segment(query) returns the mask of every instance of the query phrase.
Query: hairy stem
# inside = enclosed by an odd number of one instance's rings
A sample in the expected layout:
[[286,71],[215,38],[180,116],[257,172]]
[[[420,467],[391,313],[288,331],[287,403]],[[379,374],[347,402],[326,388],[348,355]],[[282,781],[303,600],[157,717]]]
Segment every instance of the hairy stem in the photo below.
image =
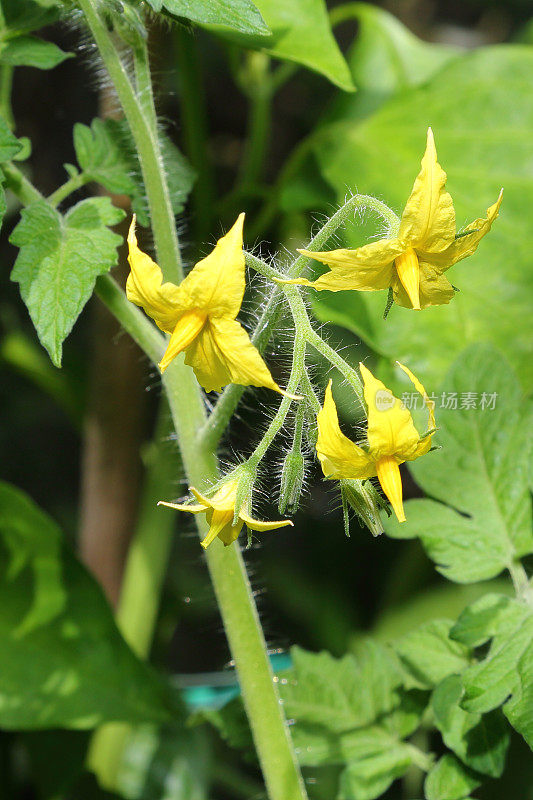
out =
[[[268,343],[283,311],[280,301],[283,295],[294,298],[291,311],[297,306],[302,321],[307,321],[310,331],[308,341],[339,369],[356,391],[358,397],[362,398],[361,385],[356,372],[312,330],[306,310],[296,288],[285,285],[282,290],[280,286],[274,287],[251,337],[253,343],[261,353]],[[380,216],[392,231],[398,227],[399,220],[396,214],[383,203],[370,196],[356,195],[348,200],[320,229],[305,249],[316,252],[323,248],[331,237],[356,209],[365,208]],[[244,387],[232,385],[225,388],[208,419],[199,431],[198,440],[203,446],[216,447],[226,428],[244,392]],[[276,278],[280,275],[263,261],[250,253],[246,253],[246,263],[268,278]],[[300,276],[313,260],[307,256],[301,255],[292,262],[285,276],[292,278]]]
[[[306,795],[273,676],[261,627],[241,554],[238,546],[224,547],[217,539],[206,553],[208,565],[240,683],[242,694],[267,788],[271,800],[304,800]],[[157,137],[141,108],[127,75],[98,12],[95,0],[80,0],[80,4],[122,104],[136,143],[144,176],[159,261],[167,279],[177,272],[181,276],[178,242]],[[196,433],[205,421],[205,411],[199,386],[191,370],[185,367],[182,357],[177,357],[166,370],[163,379],[188,480],[202,489],[217,477],[217,464],[214,450],[197,447]],[[205,534],[205,521],[200,519],[198,527],[202,539]],[[108,292],[118,312],[122,307],[113,294]],[[126,316],[126,325],[133,325],[131,314]],[[150,348],[153,353],[153,340],[150,336]],[[135,332],[139,334],[139,326],[135,324]]]
[[158,260],[160,266],[166,279],[177,283],[183,278],[183,273],[177,233],[167,184],[164,173],[158,137],[137,96],[117,52],[115,45],[104,23],[100,17],[98,0],[79,0],[79,4],[112,80],[135,141],[147,194]]

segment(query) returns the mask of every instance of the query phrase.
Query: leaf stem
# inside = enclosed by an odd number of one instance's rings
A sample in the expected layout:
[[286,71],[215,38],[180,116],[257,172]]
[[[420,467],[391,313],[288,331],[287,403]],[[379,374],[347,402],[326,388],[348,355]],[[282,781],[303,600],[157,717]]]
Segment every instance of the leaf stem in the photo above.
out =
[[0,67],[0,113],[7,123],[12,131],[14,127],[14,120],[11,101],[13,74],[14,70],[13,66],[6,64],[2,64]]
[[2,163],[2,168],[6,181],[6,185],[19,199],[23,205],[29,205],[32,203],[44,200],[44,196],[33,185],[26,177],[22,171],[11,162]]
[[513,561],[507,566],[512,580],[516,595],[518,600],[524,602],[533,607],[533,588],[530,583],[526,572],[521,562],[519,561]]
[[50,204],[55,208],[65,199],[74,192],[91,181],[92,179],[82,172],[74,176],[68,180],[51,194],[47,199]]

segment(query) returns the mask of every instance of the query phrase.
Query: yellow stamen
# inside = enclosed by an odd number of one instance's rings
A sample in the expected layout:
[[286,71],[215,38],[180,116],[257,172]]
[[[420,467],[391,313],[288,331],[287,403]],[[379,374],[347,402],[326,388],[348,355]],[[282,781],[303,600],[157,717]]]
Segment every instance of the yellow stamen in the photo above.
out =
[[378,460],[376,466],[378,479],[385,494],[390,502],[399,522],[405,522],[406,519],[403,507],[402,482],[399,467],[395,459],[391,456],[385,456]]
[[226,510],[222,511],[214,509],[212,512],[211,518],[209,521],[209,511],[207,516],[210,526],[209,532],[201,543],[202,546],[205,550],[223,530],[227,525],[231,526],[233,519],[233,510]]
[[394,260],[398,276],[411,301],[413,309],[420,310],[419,288],[420,278],[420,271],[418,258],[413,248],[409,248]]
[[205,324],[207,317],[207,313],[202,310],[195,309],[184,313],[176,325],[171,337],[167,348],[159,365],[161,372],[165,371],[172,359],[190,345],[199,333]]

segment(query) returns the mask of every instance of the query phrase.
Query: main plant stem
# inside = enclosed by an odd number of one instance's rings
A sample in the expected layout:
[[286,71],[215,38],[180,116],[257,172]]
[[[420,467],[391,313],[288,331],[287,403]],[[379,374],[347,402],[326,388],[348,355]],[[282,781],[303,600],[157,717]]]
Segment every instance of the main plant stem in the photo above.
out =
[[[248,716],[270,800],[306,800],[306,794],[273,676],[261,627],[241,553],[236,544],[226,548],[217,539],[206,552],[207,561],[238,676],[245,708]],[[141,106],[106,28],[99,16],[97,0],[80,0],[80,4],[121,101],[139,152],[151,214],[158,258],[165,274],[169,278],[174,263],[175,271],[181,273],[177,236],[159,150],[158,140]],[[163,380],[177,434],[184,467],[189,482],[203,489],[217,478],[217,464],[214,448],[198,447],[197,432],[205,422],[205,410],[199,386],[191,370],[184,365],[182,358],[176,358],[166,371]],[[134,329],[137,341],[143,346],[146,331],[138,321],[138,316],[126,311],[127,301],[118,297],[105,282],[99,296],[112,298],[111,308],[127,329]],[[154,336],[150,333],[146,338],[146,351],[152,358],[156,349]],[[205,522],[199,519],[199,532],[202,539],[205,534]]]
[[165,178],[157,132],[153,129],[152,120],[143,107],[147,97],[142,98],[142,102],[136,94],[125,68],[119,57],[115,44],[99,14],[99,0],[79,0],[79,5],[85,17],[113,83],[136,144],[148,200],[158,261],[166,279],[178,282],[182,279],[183,274],[179,244],[167,183]]

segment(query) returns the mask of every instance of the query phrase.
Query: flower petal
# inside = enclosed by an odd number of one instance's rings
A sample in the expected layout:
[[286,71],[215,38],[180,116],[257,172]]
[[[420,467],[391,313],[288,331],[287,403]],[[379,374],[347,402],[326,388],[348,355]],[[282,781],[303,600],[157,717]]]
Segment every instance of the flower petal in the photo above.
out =
[[293,522],[291,520],[265,521],[256,520],[247,514],[242,512],[239,513],[239,517],[251,530],[260,531],[267,531],[288,526],[293,526]]
[[299,250],[300,254],[313,258],[330,267],[330,271],[313,282],[300,278],[282,282],[311,286],[318,290],[340,291],[353,289],[360,290],[379,290],[389,287],[393,270],[394,259],[402,252],[402,248],[396,239],[384,239],[353,250],[343,249],[318,253],[305,250]]
[[[436,427],[436,423],[434,411],[435,406],[435,402],[430,400],[423,385],[407,367],[397,361],[397,365],[405,372],[415,387],[422,397],[428,409],[428,430],[433,431]],[[404,460],[413,460],[426,453],[430,450],[432,435],[430,434],[420,439],[412,455],[411,455]]]
[[476,250],[481,240],[490,230],[493,223],[498,216],[503,196],[503,190],[502,188],[496,202],[491,206],[487,210],[485,218],[479,218],[472,222],[462,233],[459,238],[455,239],[445,250],[436,254],[419,253],[420,259],[426,260],[442,272],[459,261],[473,254]]
[[202,504],[179,504],[163,501],[158,501],[157,505],[160,505],[172,508],[176,510],[189,512],[195,514],[200,513],[207,510],[209,506]]
[[128,233],[128,244],[129,250],[128,259],[131,270],[127,280],[126,293],[128,300],[143,308],[148,315],[153,319],[161,330],[172,333],[180,316],[184,309],[183,304],[184,297],[181,288],[170,282],[163,283],[163,276],[160,268],[149,256],[139,249],[135,232],[136,219],[134,215]]
[[244,213],[241,213],[233,226],[227,234],[218,240],[217,244],[209,255],[197,263],[180,285],[180,289],[187,295],[189,308],[205,309],[210,316],[228,316],[235,319],[241,306],[245,288],[245,258],[243,250],[243,233]]
[[193,367],[198,381],[206,391],[220,391],[222,387],[230,383],[244,385],[263,386],[281,392],[280,388],[274,381],[259,352],[251,342],[248,335],[237,320],[226,318],[210,318],[201,332],[187,350],[185,363]]
[[428,127],[426,150],[421,163],[421,169],[415,181],[412,192],[403,211],[398,237],[403,244],[431,252],[441,252],[454,240],[456,230],[455,215],[452,198],[445,190],[446,174],[437,161],[437,155],[432,130]]
[[364,450],[358,446],[342,433],[339,426],[337,410],[332,394],[330,379],[326,390],[323,407],[317,415],[318,437],[316,448],[323,472],[326,478],[337,479],[345,478],[352,479],[362,479],[376,476],[376,470],[374,462]]
[[394,396],[384,384],[373,376],[374,375],[360,362],[360,369],[364,384],[364,393],[368,414],[368,440],[369,454],[375,462],[387,456],[394,456],[398,464],[404,461],[415,449],[419,441],[419,434],[415,427],[410,413],[400,400]]

